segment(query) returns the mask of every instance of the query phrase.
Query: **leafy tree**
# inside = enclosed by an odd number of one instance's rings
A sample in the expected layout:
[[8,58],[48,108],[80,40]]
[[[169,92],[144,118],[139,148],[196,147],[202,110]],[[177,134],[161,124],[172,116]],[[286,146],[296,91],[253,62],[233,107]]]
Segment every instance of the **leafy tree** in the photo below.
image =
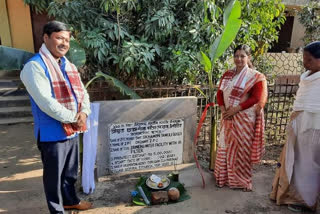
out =
[[[0,45],[0,58],[2,59],[0,62],[0,71],[5,70],[5,71],[20,70],[22,69],[24,65],[34,54],[20,49],[12,48]],[[133,99],[139,99],[140,97],[132,90],[127,86],[117,79],[101,72],[97,72],[95,77],[90,80],[86,85],[86,88],[93,81],[98,78],[103,78],[107,81],[113,84],[113,86],[117,88],[122,94],[132,98]],[[66,56],[73,63],[78,67],[80,67],[84,65],[86,61],[85,53],[84,49],[80,47],[78,43],[75,40],[71,39],[70,44],[70,48]]]
[[42,13],[46,11],[48,6],[49,6],[49,3],[53,0],[24,0],[25,4],[27,4],[31,6],[34,11],[38,13]]
[[[96,71],[102,71],[129,84],[134,79],[142,79],[151,81],[162,80],[164,85],[171,82],[179,83],[189,83],[204,84],[208,76],[202,70],[198,55],[200,50],[206,52],[215,40],[223,31],[223,10],[231,0],[222,0],[218,1],[210,0],[203,1],[197,0],[161,0],[157,1],[135,0],[54,0],[23,0],[33,7],[35,11],[47,11],[49,15],[54,17],[58,20],[68,23],[73,28],[74,36],[80,44],[86,51],[88,68],[92,71],[92,77]],[[213,62],[214,74],[213,79],[217,80],[228,65],[227,56],[230,56],[236,43],[248,43],[253,49],[256,56],[266,52],[270,44],[277,39],[277,29],[284,20],[283,7],[279,0],[240,0],[243,23],[235,40],[218,61]]]
[[[241,3],[237,0],[231,0],[225,9],[223,15],[223,23],[224,27],[222,33],[218,35],[214,42],[210,46],[208,51],[208,56],[203,52],[201,50],[201,56],[199,57],[201,62],[204,67],[205,72],[208,74],[209,96],[209,102],[213,102],[214,92],[214,69],[213,65],[231,44],[237,35],[243,21],[240,19],[241,13]],[[213,169],[215,164],[216,150],[216,132],[217,128],[216,124],[216,119],[213,113],[213,108],[210,108],[211,112],[212,119],[211,136],[211,149],[210,153],[211,159],[209,168]],[[199,88],[198,90],[203,94],[204,94]]]
[[206,73],[208,74],[208,83],[210,91],[210,100],[213,101],[214,79],[214,75],[215,69],[213,65],[217,60],[226,50],[231,44],[236,37],[243,21],[240,19],[241,13],[241,5],[239,1],[233,0],[226,8],[223,16],[223,20],[224,28],[222,32],[217,37],[213,43],[209,47],[207,55],[201,51],[200,61],[202,64]]
[[248,45],[252,48],[254,56],[258,56],[266,53],[271,46],[273,42],[278,40],[278,31],[281,27],[281,25],[285,22],[285,18],[283,14],[285,7],[281,2],[281,0],[246,0],[242,2],[242,9],[243,13],[242,15],[243,23],[236,41],[238,43],[243,43]]
[[320,2],[317,0],[313,0],[311,1],[310,1],[308,5],[307,5],[300,11],[299,12],[299,18],[300,22],[306,27],[304,39],[305,46],[311,42],[315,41],[320,40]]

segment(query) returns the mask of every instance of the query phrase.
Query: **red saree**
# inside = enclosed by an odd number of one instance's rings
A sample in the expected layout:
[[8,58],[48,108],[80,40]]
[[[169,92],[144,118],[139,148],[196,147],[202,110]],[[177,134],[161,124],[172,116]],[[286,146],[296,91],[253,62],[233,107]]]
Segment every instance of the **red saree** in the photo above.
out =
[[252,164],[259,162],[264,152],[264,123],[263,108],[266,102],[267,96],[266,80],[264,75],[252,69],[245,67],[240,73],[239,75],[234,77],[234,71],[227,71],[220,82],[219,89],[223,91],[224,101],[226,108],[236,106],[247,99],[248,99],[248,91],[257,83],[261,81],[263,82],[263,92],[259,102],[251,107],[239,112],[229,120],[221,120],[221,127],[214,174],[216,178],[217,185],[221,187],[225,185],[229,186],[231,188],[244,188],[251,189],[252,183]]

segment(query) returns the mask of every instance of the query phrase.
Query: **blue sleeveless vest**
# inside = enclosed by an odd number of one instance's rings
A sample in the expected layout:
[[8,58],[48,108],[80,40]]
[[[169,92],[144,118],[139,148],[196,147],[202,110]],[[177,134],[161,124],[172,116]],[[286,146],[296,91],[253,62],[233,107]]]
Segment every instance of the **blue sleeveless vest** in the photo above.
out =
[[[67,137],[60,121],[56,120],[45,113],[40,109],[31,96],[29,96],[31,101],[32,115],[33,113],[34,121],[34,134],[37,140],[38,138],[40,142],[50,142],[63,141],[71,138],[67,138]],[[53,87],[52,87],[50,75],[49,76],[48,70],[39,53],[36,53],[32,58],[28,60],[28,62],[32,61],[36,62],[42,67],[45,72],[46,75],[50,82],[52,97],[55,97],[53,91]]]

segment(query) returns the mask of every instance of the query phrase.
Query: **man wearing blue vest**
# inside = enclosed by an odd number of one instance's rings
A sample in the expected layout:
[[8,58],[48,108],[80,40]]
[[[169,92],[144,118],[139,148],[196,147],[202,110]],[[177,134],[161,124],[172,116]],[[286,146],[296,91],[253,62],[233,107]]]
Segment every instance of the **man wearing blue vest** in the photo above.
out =
[[90,113],[90,103],[88,94],[81,81],[76,68],[65,56],[69,49],[70,32],[66,24],[56,21],[51,21],[44,26],[43,33],[43,37],[44,43],[37,54],[34,55],[26,64],[21,72],[20,77],[26,88],[30,96],[32,111],[34,119],[34,134],[36,138],[41,155],[43,166],[43,179],[44,189],[48,206],[50,213],[64,213],[64,209],[72,209],[85,210],[91,208],[92,204],[86,201],[82,201],[77,197],[75,187],[78,171],[78,155],[79,151],[78,138],[78,133],[86,130],[86,121],[87,117]]

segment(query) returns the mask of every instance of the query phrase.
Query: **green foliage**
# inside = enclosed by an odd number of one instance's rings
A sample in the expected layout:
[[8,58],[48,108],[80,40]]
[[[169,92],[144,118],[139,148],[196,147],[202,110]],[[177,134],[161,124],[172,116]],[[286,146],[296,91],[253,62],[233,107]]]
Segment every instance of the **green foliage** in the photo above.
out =
[[304,41],[305,45],[309,44],[311,42],[320,40],[320,3],[318,0],[314,0],[309,2],[309,4],[304,7],[303,8],[299,13],[299,19],[306,29],[305,32]]
[[197,59],[196,52],[194,52],[190,50],[171,50],[171,48],[170,47],[171,52],[170,54],[171,58],[167,60],[162,63],[163,65],[163,69],[165,70],[166,76],[164,76],[168,79],[176,79],[180,80],[179,82],[183,84],[195,83],[202,79],[202,80],[206,80],[206,76],[200,71],[202,70],[201,65],[197,63]]
[[[132,197],[132,202],[136,205],[142,206],[146,206],[140,193],[138,189],[139,185],[142,188],[145,194],[149,201],[151,201],[151,190],[146,184],[146,180],[148,179],[146,176],[142,176],[137,183],[135,191],[139,192],[138,193],[137,195]],[[164,191],[168,191],[170,188],[174,187],[178,189],[180,193],[180,196],[177,202],[171,201],[168,202],[168,204],[180,202],[187,200],[191,198],[188,194],[187,191],[182,183],[175,181],[174,181],[171,179],[169,174],[168,178],[170,178],[170,183],[168,187],[164,189]]]
[[211,60],[209,58],[205,53],[201,51],[201,56],[200,61],[201,63],[204,67],[204,71],[209,74],[211,74],[212,66]]
[[253,51],[253,56],[257,57],[267,52],[274,42],[278,40],[278,30],[280,30],[281,26],[285,21],[284,11],[285,7],[281,2],[281,0],[242,0],[242,17],[243,23],[237,38],[236,43],[240,43],[249,45]]
[[30,5],[35,12],[37,13],[41,13],[46,11],[48,6],[51,1],[52,0],[24,0],[24,3]]
[[[75,38],[86,51],[88,68],[92,68],[92,77],[98,69],[126,83],[132,81],[132,79],[161,80],[166,84],[172,82],[179,83],[190,83],[201,84],[206,82],[207,77],[203,74],[201,63],[198,59],[198,52],[202,51],[207,54],[210,46],[223,31],[236,29],[239,23],[232,22],[235,26],[225,25],[228,19],[233,17],[223,16],[224,10],[231,0],[222,0],[218,1],[212,0],[201,1],[183,0],[163,0],[153,1],[131,0],[79,0],[75,1],[67,0],[50,0],[46,1],[48,14],[61,21],[68,23],[72,27]],[[249,44],[255,51],[255,56],[266,52],[272,42],[277,40],[277,31],[284,19],[283,14],[283,6],[280,0],[241,0],[237,7],[241,6],[242,13],[241,18],[243,22],[238,35],[226,51],[221,45],[218,50],[212,46],[211,55],[216,51],[223,55],[211,65],[215,70],[214,79],[218,79],[228,64],[226,58],[231,55],[235,44],[244,43]],[[23,0],[34,7],[43,8],[45,5],[38,0]]]
[[273,83],[275,79],[277,74],[273,71],[274,68],[276,64],[276,62],[268,58],[264,55],[261,55],[256,57],[253,63],[254,63],[255,67],[257,67],[261,73],[262,73],[267,77],[268,83]]
[[110,58],[107,59],[119,65],[120,70],[125,70],[129,75],[133,73],[134,75],[137,70],[137,77],[141,79],[145,79],[154,78],[157,76],[157,69],[152,63],[154,60],[156,55],[160,55],[160,50],[158,46],[147,43],[144,41],[130,41],[132,42],[124,41],[122,48],[122,55],[115,54],[117,53],[112,53]]
[[99,78],[103,78],[110,83],[115,87],[119,89],[121,93],[129,96],[130,98],[134,99],[138,99],[142,98],[138,95],[132,90],[127,86],[117,79],[100,71],[96,73],[95,77],[90,80],[86,85],[85,87],[87,88],[92,82]]
[[232,0],[228,5],[225,10],[223,17],[224,30],[223,30],[222,34],[218,36],[212,45],[210,45],[209,52],[210,57],[212,62],[214,63],[219,57],[223,55],[223,54],[230,45],[235,38],[241,26],[242,20],[240,20],[241,12],[241,6],[239,1],[236,1]]
[[241,13],[241,6],[239,0],[231,0],[224,11],[223,18],[224,29],[220,35],[218,35],[214,42],[210,46],[208,51],[209,53],[209,57],[203,52],[201,52],[200,61],[203,66],[205,71],[208,75],[209,95],[211,102],[213,101],[214,89],[214,85],[217,76],[221,72],[214,72],[216,67],[214,65],[218,58],[223,55],[223,54],[233,41],[235,38],[241,26],[242,20],[240,19]]
[[[6,71],[15,70],[21,70],[23,67],[25,62],[35,54],[22,50],[8,47],[0,45],[0,58],[2,59],[0,62],[0,70],[8,70]],[[95,77],[90,80],[86,85],[87,88],[94,80],[99,78],[103,78],[115,87],[123,94],[127,95],[135,100],[141,98],[132,90],[127,86],[117,79],[113,77],[103,73],[101,71],[96,73]],[[75,40],[72,39],[70,43],[70,49],[67,56],[69,60],[77,66],[82,66],[85,62],[85,55],[84,51]]]

